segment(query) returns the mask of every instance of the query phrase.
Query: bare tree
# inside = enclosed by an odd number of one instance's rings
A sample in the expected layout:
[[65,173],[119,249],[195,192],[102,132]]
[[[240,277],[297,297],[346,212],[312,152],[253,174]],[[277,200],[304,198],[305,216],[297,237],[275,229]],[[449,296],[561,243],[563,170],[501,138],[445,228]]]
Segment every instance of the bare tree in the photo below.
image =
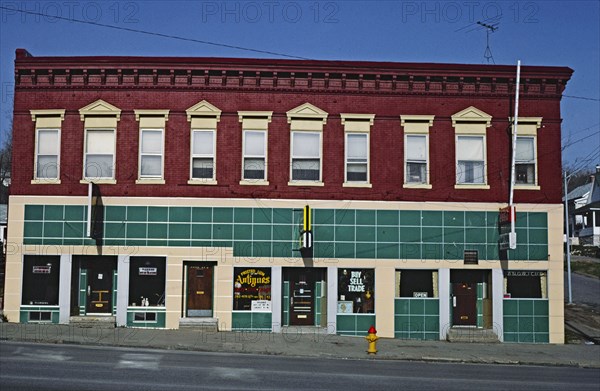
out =
[[10,191],[11,170],[12,162],[12,121],[9,127],[9,131],[6,138],[0,147],[0,204],[4,204],[8,203],[8,198]]

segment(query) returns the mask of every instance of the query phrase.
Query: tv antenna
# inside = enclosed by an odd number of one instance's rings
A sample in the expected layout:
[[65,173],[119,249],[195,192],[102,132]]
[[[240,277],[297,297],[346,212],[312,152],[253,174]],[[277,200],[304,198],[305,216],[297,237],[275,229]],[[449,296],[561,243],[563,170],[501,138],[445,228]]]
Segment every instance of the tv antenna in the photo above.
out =
[[486,48],[484,53],[484,57],[487,61],[488,65],[490,63],[490,59],[493,64],[495,64],[489,43],[490,32],[491,33],[495,32],[499,27],[498,28],[499,23],[489,24],[484,23],[480,21],[477,21],[476,23],[486,29]]

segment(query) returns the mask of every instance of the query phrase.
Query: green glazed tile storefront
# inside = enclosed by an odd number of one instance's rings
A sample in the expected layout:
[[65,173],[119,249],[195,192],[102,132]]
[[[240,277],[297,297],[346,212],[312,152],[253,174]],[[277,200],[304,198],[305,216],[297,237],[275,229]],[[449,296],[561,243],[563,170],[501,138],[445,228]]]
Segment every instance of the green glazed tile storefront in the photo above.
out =
[[[462,260],[464,250],[477,250],[480,261],[499,259],[497,218],[498,212],[478,211],[386,210],[355,209],[313,209],[314,259],[378,259]],[[234,257],[257,258],[297,258],[298,211],[290,208],[150,206],[105,206],[103,246],[204,247],[232,247]],[[96,242],[85,237],[87,208],[79,205],[26,205],[24,217],[24,245],[96,246]],[[506,342],[548,342],[548,300],[504,299],[503,304],[503,337]],[[440,298],[403,298],[394,298],[394,337],[402,339],[440,340]],[[548,259],[548,217],[544,212],[518,212],[517,219],[518,248],[508,252],[511,259],[543,261]],[[232,311],[232,329],[242,331],[272,331],[273,313],[267,312]],[[337,334],[361,336],[376,322],[375,314],[339,314],[335,315]],[[144,309],[127,307],[127,327],[165,327],[165,308]],[[319,281],[316,286],[315,325],[327,323],[322,313],[325,284]],[[289,323],[289,283],[282,280],[282,324]],[[32,322],[30,312],[35,313],[38,309],[21,307],[21,322]],[[482,303],[478,291],[477,326],[482,327]],[[52,313],[50,321],[58,324],[58,313],[56,308],[44,310]],[[85,269],[78,275],[80,286],[85,286]],[[148,317],[142,314],[149,311],[154,315]],[[114,275],[115,290],[118,277]]]

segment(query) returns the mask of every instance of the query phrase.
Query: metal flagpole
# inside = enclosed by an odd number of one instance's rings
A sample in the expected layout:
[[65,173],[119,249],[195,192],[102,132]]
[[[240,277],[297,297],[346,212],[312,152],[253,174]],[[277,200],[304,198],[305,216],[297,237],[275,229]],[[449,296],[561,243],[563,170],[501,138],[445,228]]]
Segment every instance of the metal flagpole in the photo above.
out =
[[[509,200],[510,214],[514,213],[514,207],[513,203],[514,195],[514,190],[516,179],[516,174],[515,170],[516,160],[517,131],[518,125],[519,98],[520,82],[520,69],[521,63],[518,59],[517,66],[515,101],[515,111],[513,121],[513,129],[511,161],[511,172],[510,195]],[[511,218],[511,230],[509,238],[509,247],[512,249],[516,248],[516,241],[515,222],[516,218]]]

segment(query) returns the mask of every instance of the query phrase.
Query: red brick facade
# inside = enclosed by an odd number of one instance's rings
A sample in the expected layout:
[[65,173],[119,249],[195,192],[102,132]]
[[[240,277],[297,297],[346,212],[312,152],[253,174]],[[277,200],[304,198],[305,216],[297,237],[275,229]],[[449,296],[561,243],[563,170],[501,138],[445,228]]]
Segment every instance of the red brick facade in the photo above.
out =
[[[507,202],[510,177],[510,132],[508,118],[513,115],[515,66],[460,65],[192,58],[78,57],[31,57],[23,49],[17,51],[13,134],[14,162],[11,191],[12,195],[86,195],[88,187],[82,183],[84,128],[78,110],[100,98],[122,110],[117,130],[116,185],[101,185],[104,196],[217,197],[237,198],[350,199],[404,201]],[[525,117],[544,117],[537,138],[539,190],[515,191],[515,203],[561,203],[561,137],[560,98],[572,71],[562,67],[523,67],[519,115]],[[290,171],[290,126],[285,112],[307,102],[327,112],[328,117],[323,129],[323,187],[288,186]],[[487,128],[487,179],[490,189],[455,189],[455,133],[450,116],[472,105],[492,116],[491,127]],[[190,176],[190,126],[184,110],[205,99],[223,111],[217,129],[217,186],[195,186],[186,184]],[[165,138],[165,185],[138,185],[139,124],[134,115],[134,109],[170,109]],[[268,186],[241,186],[242,133],[237,110],[274,111],[268,134]],[[31,109],[66,109],[62,124],[60,184],[31,184],[34,172],[35,125],[30,114]],[[375,113],[370,142],[370,168],[372,188],[344,188],[344,130],[339,113]],[[404,189],[403,131],[399,115],[436,115],[429,132],[431,189]]]

